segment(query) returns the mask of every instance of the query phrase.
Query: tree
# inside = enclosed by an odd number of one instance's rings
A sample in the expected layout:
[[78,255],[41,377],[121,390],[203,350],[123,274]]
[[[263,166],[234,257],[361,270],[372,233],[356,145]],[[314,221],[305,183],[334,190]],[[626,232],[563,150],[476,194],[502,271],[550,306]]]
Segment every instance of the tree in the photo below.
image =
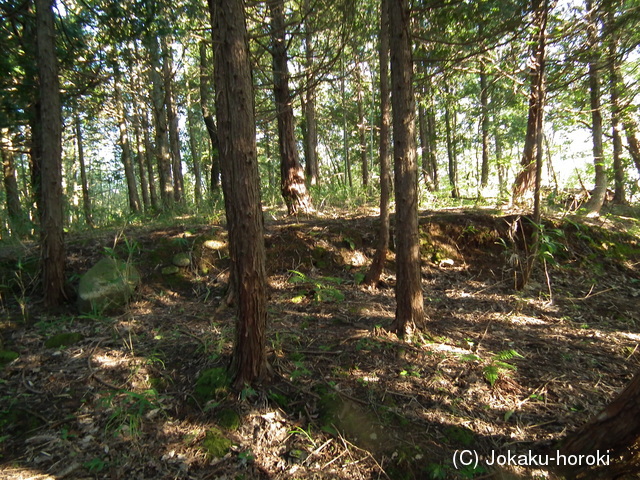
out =
[[315,16],[311,9],[309,0],[304,0],[304,9],[307,13],[305,23],[304,37],[306,69],[306,86],[303,96],[304,132],[305,174],[310,186],[318,184],[318,157],[317,150],[318,140],[316,110],[315,80],[313,76],[314,63],[313,26]]
[[391,180],[389,161],[390,131],[391,112],[390,107],[389,68],[389,0],[381,0],[379,56],[380,64],[380,132],[379,145],[380,167],[380,226],[375,255],[364,280],[365,285],[373,286],[379,282],[387,256],[390,233],[390,221],[389,204]]
[[284,0],[269,0],[268,4],[271,16],[271,36],[272,42],[271,51],[273,62],[273,76],[274,94],[278,127],[281,174],[281,192],[287,206],[289,215],[295,215],[300,211],[304,213],[311,209],[311,200],[305,184],[304,173],[300,163],[296,142],[292,98],[289,88],[289,76],[287,62],[287,44],[285,33]]
[[63,212],[61,154],[61,141],[62,119],[58,70],[57,64],[53,4],[53,0],[36,0],[37,57],[39,90],[39,107],[38,111],[41,127],[38,136],[35,140],[39,147],[41,175],[41,209],[40,214],[44,296],[44,302],[47,307],[59,306],[66,297],[65,288],[65,248],[63,236]]
[[81,184],[83,203],[83,210],[85,222],[90,228],[94,228],[93,216],[92,218],[91,196],[90,198],[84,151],[84,145],[82,131],[82,127],[78,105],[76,105],[74,111],[74,123],[78,161],[80,168]]
[[595,186],[584,208],[586,214],[597,214],[602,207],[606,195],[607,185],[607,179],[603,147],[603,134],[600,89],[600,73],[601,65],[599,60],[600,52],[600,19],[592,0],[585,0],[586,13],[585,18],[587,24],[589,61],[589,91],[592,125],[591,125],[593,148],[593,156],[595,171]]
[[0,153],[2,162],[3,178],[3,184],[5,189],[6,205],[11,235],[20,238],[26,234],[27,226],[26,219],[23,214],[20,202],[18,182],[17,182],[13,148],[10,136],[9,129],[0,128]]
[[521,163],[521,169],[515,181],[512,192],[512,202],[516,202],[535,185],[537,152],[542,148],[542,137],[544,106],[544,84],[546,57],[546,33],[548,17],[550,6],[548,0],[532,0],[533,21],[532,50],[531,56],[529,61],[530,67],[529,77],[530,81],[529,108],[525,141]]
[[394,142],[394,163],[396,207],[396,314],[393,329],[401,337],[410,337],[414,328],[421,328],[424,324],[424,311],[422,287],[418,215],[418,172],[415,133],[415,102],[412,81],[412,68],[409,0],[390,0],[389,9],[391,76]]
[[628,478],[623,474],[637,473],[639,466],[637,462],[637,443],[640,439],[640,372],[638,372],[627,386],[603,411],[593,418],[578,430],[563,440],[560,453],[564,455],[592,455],[599,451],[613,460],[612,465],[607,465],[605,469],[589,469],[586,462],[579,462],[575,465],[568,465],[561,469],[561,473],[568,478],[576,478],[579,473],[581,478]]
[[214,54],[214,74],[216,89],[216,108],[223,189],[229,233],[230,255],[236,281],[238,308],[233,358],[231,367],[235,386],[241,388],[263,378],[267,370],[267,364],[265,350],[267,317],[264,230],[261,206],[257,154],[253,89],[243,0],[209,0],[209,7],[212,19]]

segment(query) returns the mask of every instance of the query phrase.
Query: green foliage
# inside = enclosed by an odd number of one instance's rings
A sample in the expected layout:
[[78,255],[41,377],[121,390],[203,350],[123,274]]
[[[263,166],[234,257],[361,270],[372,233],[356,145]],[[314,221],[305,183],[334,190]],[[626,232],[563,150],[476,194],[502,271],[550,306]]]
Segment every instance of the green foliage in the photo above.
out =
[[112,431],[117,435],[119,434],[128,435],[132,437],[137,437],[140,433],[144,416],[153,410],[157,410],[161,409],[160,399],[156,390],[152,389],[148,389],[140,393],[123,390],[112,394],[102,400],[102,404],[111,412],[105,429]]
[[224,457],[229,452],[232,445],[233,445],[232,441],[225,436],[222,431],[214,427],[208,430],[202,443],[203,448],[206,456],[210,460]]
[[45,342],[45,347],[50,348],[55,348],[66,347],[74,344],[80,342],[84,338],[82,334],[78,332],[68,332],[55,335],[49,338]]
[[235,410],[228,408],[223,408],[216,412],[215,416],[216,422],[219,426],[225,429],[230,431],[234,431],[238,429],[241,424],[241,420],[239,414]]
[[503,375],[506,375],[510,372],[517,370],[517,367],[507,362],[515,358],[524,358],[516,350],[505,350],[492,356],[488,364],[483,369],[483,374],[488,383],[493,387],[498,379]]
[[201,373],[196,382],[194,395],[198,401],[205,402],[212,400],[218,400],[226,396],[231,385],[231,379],[226,368],[218,367],[205,370]]
[[0,350],[0,368],[3,367],[19,357],[19,354],[16,352],[8,350]]
[[330,302],[339,302],[344,300],[345,296],[336,286],[341,285],[343,281],[339,277],[323,276],[315,278],[308,276],[301,272],[294,270],[288,270],[292,274],[288,281],[291,283],[307,286],[311,289],[305,291],[305,293],[294,296],[291,301],[294,303],[299,303],[303,301],[306,296],[311,296],[317,303]]

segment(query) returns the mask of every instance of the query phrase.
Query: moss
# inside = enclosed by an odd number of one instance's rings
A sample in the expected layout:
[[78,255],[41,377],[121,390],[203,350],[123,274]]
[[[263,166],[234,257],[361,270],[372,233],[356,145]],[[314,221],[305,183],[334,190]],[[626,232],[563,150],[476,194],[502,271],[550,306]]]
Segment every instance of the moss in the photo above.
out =
[[204,402],[206,402],[210,400],[223,398],[227,393],[231,384],[231,380],[226,369],[220,367],[205,370],[201,373],[196,382],[195,391],[194,393],[197,400]]
[[2,367],[7,364],[8,364],[19,357],[19,353],[8,350],[0,350],[0,367]]
[[241,424],[241,420],[239,414],[235,410],[228,408],[223,408],[217,412],[215,416],[217,424],[223,428],[227,430],[234,431],[238,429]]
[[57,348],[69,346],[79,342],[84,338],[83,335],[77,332],[68,332],[55,335],[46,340],[44,345],[48,348]]
[[225,456],[230,450],[232,443],[218,428],[210,428],[207,432],[203,441],[202,446],[208,459],[221,458]]
[[474,432],[467,428],[455,426],[452,426],[445,428],[444,433],[445,437],[451,442],[467,447],[472,445],[475,441],[475,436]]

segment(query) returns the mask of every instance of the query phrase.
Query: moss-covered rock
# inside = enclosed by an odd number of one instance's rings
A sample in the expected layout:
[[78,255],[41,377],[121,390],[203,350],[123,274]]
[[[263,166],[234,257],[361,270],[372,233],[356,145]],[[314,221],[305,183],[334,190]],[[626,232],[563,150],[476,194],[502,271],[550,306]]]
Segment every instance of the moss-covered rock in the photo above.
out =
[[227,438],[222,431],[216,428],[212,428],[208,430],[202,443],[205,454],[208,459],[222,458],[229,452],[233,442]]
[[53,336],[47,339],[44,344],[46,348],[55,348],[66,347],[74,344],[79,342],[84,338],[82,334],[78,332],[65,332]]
[[191,258],[189,254],[188,253],[180,252],[173,256],[172,261],[173,265],[177,267],[188,267],[191,263]]
[[166,276],[178,274],[180,270],[179,267],[174,265],[164,267],[161,271],[162,275]]
[[129,300],[141,280],[140,274],[134,266],[127,262],[112,258],[103,258],[98,262],[81,277],[78,289],[78,298],[77,302],[78,308],[82,313],[89,313],[95,310],[102,313],[124,306]]

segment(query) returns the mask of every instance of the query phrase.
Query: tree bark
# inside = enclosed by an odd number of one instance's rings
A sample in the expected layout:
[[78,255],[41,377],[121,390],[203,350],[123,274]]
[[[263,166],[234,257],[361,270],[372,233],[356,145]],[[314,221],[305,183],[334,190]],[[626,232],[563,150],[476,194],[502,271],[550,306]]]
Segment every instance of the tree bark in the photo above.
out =
[[137,164],[140,180],[140,186],[143,206],[145,211],[149,211],[151,204],[150,206],[149,186],[147,178],[147,171],[145,161],[144,142],[141,130],[141,122],[139,112],[139,107],[134,99],[133,103],[134,113],[133,122],[136,147],[136,166]]
[[586,17],[589,42],[589,49],[591,56],[589,63],[589,78],[590,100],[592,123],[592,129],[593,155],[595,171],[595,185],[590,197],[584,206],[585,214],[595,214],[599,213],[603,205],[607,189],[607,178],[604,161],[603,142],[603,133],[600,90],[600,58],[599,19],[591,0],[586,0],[585,4],[587,11]]
[[[454,120],[451,119],[451,107],[448,98],[445,102],[445,117],[446,139],[448,163],[448,173],[451,189],[451,194],[452,198],[456,199],[460,197],[460,193],[458,187],[458,166],[455,139],[455,111],[453,112]],[[448,95],[449,89],[446,85],[445,90]]]
[[285,34],[284,0],[269,0],[268,2],[271,18],[271,25],[274,93],[278,125],[280,158],[281,162],[281,192],[287,207],[289,215],[294,215],[300,212],[305,213],[311,211],[311,200],[305,184],[304,173],[299,159],[295,136],[295,129],[292,100],[289,88],[289,76],[287,62],[287,50]]
[[169,139],[174,199],[176,203],[185,203],[184,190],[184,185],[179,134],[178,117],[175,102],[173,83],[173,62],[171,48],[168,43],[166,37],[162,37],[161,41],[163,62],[162,63],[166,110],[169,133]]
[[389,206],[391,179],[390,166],[390,127],[391,121],[389,75],[389,0],[381,0],[381,13],[379,54],[380,70],[380,136],[379,140],[380,168],[380,226],[376,251],[363,283],[369,286],[374,286],[379,282],[386,261],[390,236],[390,215]]
[[65,246],[63,236],[63,200],[62,195],[61,148],[62,117],[57,59],[55,48],[56,43],[53,6],[53,0],[36,0],[37,63],[38,69],[40,116],[41,124],[40,135],[37,140],[41,157],[41,187],[42,201],[40,214],[41,226],[41,250],[43,270],[44,304],[48,307],[57,307],[66,299],[65,286]]
[[486,188],[488,184],[489,174],[489,131],[490,127],[489,110],[489,95],[488,90],[486,68],[484,60],[481,60],[480,67],[480,88],[481,124],[481,133],[482,153],[480,182],[481,188]]
[[153,149],[150,138],[150,129],[147,110],[140,113],[141,125],[143,132],[143,136],[145,155],[145,165],[147,172],[148,183],[151,206],[154,211],[160,210],[160,204],[157,193],[153,165]]
[[359,62],[356,66],[357,103],[358,121],[359,147],[361,170],[361,174],[362,186],[366,189],[368,185],[369,174],[368,161],[366,138],[366,123],[364,111],[364,97],[360,65]]
[[415,131],[415,103],[412,79],[413,70],[411,52],[409,0],[391,0],[389,6],[390,52],[394,142],[394,160],[396,207],[396,313],[393,329],[399,336],[410,339],[414,328],[422,328],[424,324],[424,310],[421,277],[421,260],[419,248],[418,203],[418,168],[416,154]]
[[533,188],[535,181],[536,163],[539,134],[538,133],[543,127],[542,117],[544,106],[544,78],[546,58],[546,31],[549,8],[548,0],[532,0],[534,33],[533,38],[534,47],[530,60],[530,77],[531,81],[527,127],[521,165],[521,170],[517,176],[512,191],[512,202],[517,203],[525,193]]
[[232,366],[235,387],[241,389],[264,378],[268,368],[265,351],[267,318],[264,231],[260,197],[260,186],[257,155],[253,88],[250,64],[248,41],[242,0],[208,0],[213,23],[214,67],[216,88],[216,110],[218,121],[223,189],[229,233],[231,262],[237,281],[238,312]]
[[195,205],[199,206],[202,196],[202,179],[200,159],[200,155],[198,149],[198,142],[196,136],[196,125],[194,117],[194,113],[190,105],[188,106],[187,113],[187,124],[189,136],[189,143],[192,160],[192,163],[195,183],[194,187]]
[[599,469],[589,469],[583,461],[574,466],[566,466],[560,469],[562,474],[569,478],[629,478],[622,475],[632,473],[637,473],[640,469],[640,462],[637,452],[637,447],[640,440],[640,371],[634,377],[630,383],[602,412],[564,440],[559,453],[566,455],[591,455],[596,453],[607,454],[611,460],[611,464]]

